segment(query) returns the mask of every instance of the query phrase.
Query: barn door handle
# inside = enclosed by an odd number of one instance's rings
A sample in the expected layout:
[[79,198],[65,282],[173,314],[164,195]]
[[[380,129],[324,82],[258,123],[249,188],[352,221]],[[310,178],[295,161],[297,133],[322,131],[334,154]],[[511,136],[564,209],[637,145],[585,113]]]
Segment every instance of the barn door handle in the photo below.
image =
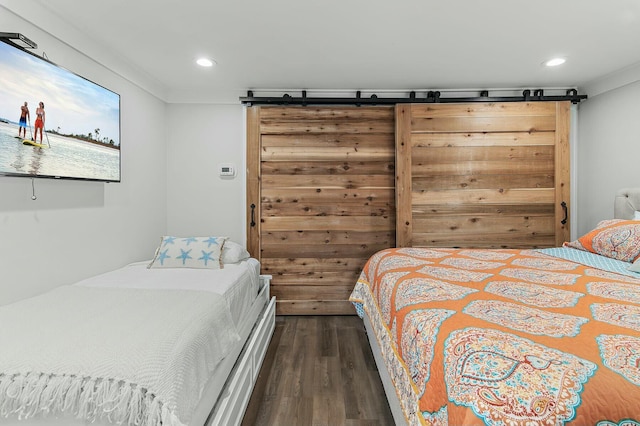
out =
[[568,210],[566,202],[562,201],[561,204],[562,209],[563,207],[564,216],[563,220],[561,222],[563,225],[567,223],[568,215]]
[[255,204],[251,204],[250,206],[251,210],[251,220],[250,225],[251,227],[255,227],[256,224],[255,219],[255,209],[256,205]]

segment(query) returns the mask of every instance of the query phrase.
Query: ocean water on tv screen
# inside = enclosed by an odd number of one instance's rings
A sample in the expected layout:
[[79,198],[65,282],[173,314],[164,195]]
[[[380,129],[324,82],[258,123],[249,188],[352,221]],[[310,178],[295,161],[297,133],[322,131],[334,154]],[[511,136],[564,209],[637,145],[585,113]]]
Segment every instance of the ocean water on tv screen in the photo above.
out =
[[[42,147],[23,144],[23,137],[18,137],[18,124],[2,120],[0,124],[0,173],[21,175],[87,179],[95,180],[116,181],[120,180],[120,152],[118,148],[86,141],[53,133],[47,133],[43,136]],[[27,140],[32,140],[32,130],[27,129]],[[37,142],[41,144],[39,136]]]

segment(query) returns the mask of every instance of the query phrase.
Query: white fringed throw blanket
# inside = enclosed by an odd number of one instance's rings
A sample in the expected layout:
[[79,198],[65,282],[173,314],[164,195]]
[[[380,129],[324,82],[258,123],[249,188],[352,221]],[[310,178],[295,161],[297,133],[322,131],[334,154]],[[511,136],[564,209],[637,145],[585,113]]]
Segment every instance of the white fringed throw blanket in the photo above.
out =
[[42,415],[72,415],[89,421],[104,418],[116,424],[179,426],[188,424],[205,385],[218,362],[225,357],[233,344],[239,340],[227,305],[221,296],[208,292],[173,290],[113,289],[63,286],[42,295],[0,307],[0,415],[27,418]]

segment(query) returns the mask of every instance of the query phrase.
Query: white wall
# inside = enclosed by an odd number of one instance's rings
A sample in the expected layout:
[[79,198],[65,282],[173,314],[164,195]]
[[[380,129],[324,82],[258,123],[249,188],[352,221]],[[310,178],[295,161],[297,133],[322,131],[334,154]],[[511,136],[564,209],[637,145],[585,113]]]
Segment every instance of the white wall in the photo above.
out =
[[640,168],[637,163],[640,158],[640,80],[625,86],[601,93],[580,103],[579,108],[579,130],[577,148],[577,190],[578,198],[577,202],[578,228],[578,237],[595,227],[600,220],[613,218],[613,202],[616,191],[621,188],[640,187]]
[[[182,236],[191,235],[212,235],[229,236],[232,240],[245,245],[245,188],[246,184],[245,127],[244,107],[240,104],[228,105],[196,104],[168,104],[167,109],[168,141],[167,192],[168,201],[167,214],[167,234]],[[232,179],[219,177],[218,165],[222,163],[233,163],[236,168],[236,176]]]
[[0,177],[0,305],[43,292],[51,288],[118,267],[130,262],[151,257],[159,238],[166,230],[166,107],[165,103],[50,35],[34,25],[0,7],[0,28],[4,31],[19,32],[38,43],[38,55],[44,50],[51,61],[110,89],[121,95],[122,183],[107,183],[38,179],[34,180],[37,200],[31,201],[31,178]]

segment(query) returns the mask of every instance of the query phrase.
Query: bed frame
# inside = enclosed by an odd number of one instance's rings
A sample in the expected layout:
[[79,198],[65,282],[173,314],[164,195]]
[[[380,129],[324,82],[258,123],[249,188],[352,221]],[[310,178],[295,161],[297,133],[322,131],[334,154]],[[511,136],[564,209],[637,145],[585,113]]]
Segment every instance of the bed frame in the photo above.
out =
[[241,423],[248,404],[271,338],[275,328],[275,297],[270,298],[269,291],[272,275],[260,275],[261,289],[259,297],[265,297],[268,302],[262,311],[245,344],[241,349],[238,358],[230,373],[213,410],[206,421],[205,426],[237,426]]
[[271,283],[271,275],[260,275],[260,293],[258,298],[265,298],[268,302],[262,310],[247,340],[241,349],[236,362],[232,369],[213,409],[204,426],[213,426],[224,425],[235,426],[241,423],[254,387],[275,328],[276,298],[268,296]]
[[[366,314],[363,319],[368,338],[385,392],[396,425],[408,425],[401,407],[401,404],[397,395],[389,374],[382,358],[381,351],[372,328],[371,322]],[[615,195],[614,204],[614,218],[627,219],[633,219],[635,211],[640,211],[640,188],[625,188],[617,191]]]
[[376,365],[380,376],[390,409],[396,425],[407,425],[401,405],[394,386],[385,364],[382,358],[381,350],[372,327],[369,317],[365,314],[363,318],[367,335],[373,354]]

